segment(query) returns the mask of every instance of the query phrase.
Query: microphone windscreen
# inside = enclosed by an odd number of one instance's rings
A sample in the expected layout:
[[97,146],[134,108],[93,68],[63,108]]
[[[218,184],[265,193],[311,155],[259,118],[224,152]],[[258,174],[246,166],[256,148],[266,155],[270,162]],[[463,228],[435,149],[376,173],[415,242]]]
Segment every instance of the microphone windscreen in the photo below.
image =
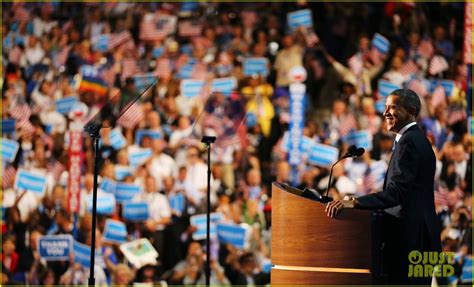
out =
[[354,145],[350,145],[352,146],[349,146],[347,153],[351,155],[354,155],[356,153],[357,149],[358,148]]
[[356,153],[355,151],[355,156],[359,157],[363,155],[365,153],[365,149],[363,148],[357,148]]

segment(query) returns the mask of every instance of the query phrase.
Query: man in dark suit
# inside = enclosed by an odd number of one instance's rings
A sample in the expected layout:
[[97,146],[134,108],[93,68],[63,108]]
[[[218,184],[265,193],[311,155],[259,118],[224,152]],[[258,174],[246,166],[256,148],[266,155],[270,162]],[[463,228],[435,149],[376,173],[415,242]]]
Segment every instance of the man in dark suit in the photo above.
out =
[[326,207],[327,216],[334,217],[343,209],[349,208],[377,210],[385,209],[384,217],[382,221],[382,240],[384,245],[383,252],[384,261],[383,268],[387,274],[386,283],[391,284],[432,284],[429,276],[421,278],[409,278],[408,255],[412,250],[441,252],[440,233],[440,225],[436,215],[434,203],[434,180],[436,161],[431,145],[416,123],[416,119],[419,113],[421,104],[416,92],[406,89],[394,90],[387,98],[385,110],[383,114],[389,131],[396,133],[393,152],[384,182],[383,191],[348,200],[331,201]]

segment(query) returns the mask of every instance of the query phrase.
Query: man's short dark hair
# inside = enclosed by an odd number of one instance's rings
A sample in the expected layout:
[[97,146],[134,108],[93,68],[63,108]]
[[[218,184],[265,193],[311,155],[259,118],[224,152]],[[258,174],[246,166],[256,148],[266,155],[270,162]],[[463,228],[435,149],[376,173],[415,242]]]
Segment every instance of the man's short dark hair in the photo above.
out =
[[413,91],[409,89],[397,89],[390,94],[398,97],[398,103],[410,112],[414,107],[415,111],[414,117],[418,117],[421,107],[421,103],[419,98],[417,94]]

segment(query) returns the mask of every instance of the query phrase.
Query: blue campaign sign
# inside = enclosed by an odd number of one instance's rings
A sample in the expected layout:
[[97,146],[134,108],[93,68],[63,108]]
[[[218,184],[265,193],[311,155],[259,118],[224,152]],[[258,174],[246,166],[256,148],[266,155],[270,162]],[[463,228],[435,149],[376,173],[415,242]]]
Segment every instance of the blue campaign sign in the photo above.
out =
[[[114,213],[116,202],[115,197],[113,194],[109,193],[98,193],[97,196],[97,206],[96,204],[97,212],[98,214],[107,215],[111,215]],[[92,195],[88,195],[88,211],[91,212],[92,210]]]
[[401,86],[394,84],[385,80],[379,80],[378,83],[378,93],[381,97],[385,98],[393,92],[394,90],[401,89]]
[[315,143],[308,159],[309,163],[320,166],[327,167],[331,165],[332,163],[338,159],[339,151],[337,148],[329,145],[319,144],[320,143]]
[[74,241],[73,243],[74,263],[78,263],[84,267],[89,268],[90,268],[90,246]]
[[153,48],[152,52],[152,56],[155,58],[159,58],[164,52],[164,48],[162,47],[156,47],[154,48]]
[[289,161],[290,165],[294,166],[298,165],[301,161],[301,145],[303,133],[304,121],[304,105],[303,103],[305,95],[306,89],[306,85],[299,83],[294,83],[290,85],[290,114],[289,137]]
[[[207,221],[206,214],[201,214],[197,215],[194,215],[190,217],[190,224],[193,226],[197,227],[197,229],[193,234],[192,236],[194,240],[201,240],[205,238],[206,238],[207,226]],[[215,237],[217,233],[217,229],[216,225],[222,220],[222,214],[220,213],[211,213],[210,220],[211,221],[210,228],[210,233],[211,237]]]
[[101,189],[106,192],[111,193],[115,193],[116,185],[116,183],[112,180],[106,177],[103,177],[101,181],[99,187]]
[[150,130],[146,129],[148,130],[140,129],[142,130],[137,130],[135,133],[135,144],[139,145],[143,137],[147,136],[151,138],[152,140],[157,139],[161,139],[162,137],[161,133],[157,131]]
[[193,49],[191,44],[185,44],[180,47],[180,53],[183,54],[187,55],[191,57],[193,52]]
[[146,88],[147,87],[153,83],[157,77],[154,73],[148,73],[139,75],[133,77],[136,89],[136,90],[141,91],[145,90]]
[[472,256],[469,256],[469,255],[464,258],[463,268],[462,266],[461,282],[464,283],[472,283],[473,281],[473,275]]
[[302,140],[300,144],[300,149],[301,153],[305,155],[309,155],[312,149],[315,142],[314,140],[306,136],[303,136]]
[[153,153],[152,149],[148,148],[144,149],[142,149],[137,151],[131,152],[129,152],[129,162],[131,166],[135,167],[146,162],[152,155]]
[[185,79],[187,80],[182,80],[180,86],[181,94],[188,98],[193,98],[199,95],[204,87],[205,83],[203,80],[199,80]]
[[221,223],[217,225],[217,232],[218,240],[222,243],[227,243],[231,244],[237,248],[242,249],[244,248],[246,242],[247,228],[242,227],[238,225],[230,224],[223,224]]
[[16,119],[2,119],[2,132],[3,134],[8,133],[16,132],[15,131]]
[[375,102],[375,108],[378,113],[383,114],[383,113],[385,110],[385,100],[381,99],[383,100],[377,100],[379,101]]
[[185,199],[183,194],[182,193],[178,193],[169,197],[170,208],[176,211],[181,213],[184,211],[185,203]]
[[118,182],[116,185],[115,194],[115,195],[117,202],[122,203],[126,201],[130,201],[136,195],[142,192],[142,191],[141,187],[135,184]]
[[455,82],[451,80],[439,80],[438,82],[444,89],[447,97],[453,96],[452,95],[454,91],[455,86]]
[[194,65],[189,63],[188,63],[184,65],[183,65],[180,69],[177,74],[177,77],[180,79],[187,79],[191,78],[192,73]]
[[109,138],[111,146],[116,150],[120,150],[122,148],[126,145],[126,141],[120,130],[116,129],[113,129],[110,134],[110,138]]
[[82,65],[80,68],[80,73],[85,77],[90,77],[94,78],[99,77],[99,71],[97,67],[90,65]]
[[378,33],[376,33],[373,38],[372,41],[371,45],[377,49],[379,51],[384,54],[388,53],[390,47],[390,43],[387,38]]
[[97,35],[93,40],[93,49],[96,51],[103,52],[107,52],[109,47],[110,35],[108,34]]
[[10,163],[14,161],[16,157],[17,153],[19,149],[19,143],[13,140],[2,138],[1,146],[2,160],[10,162]]
[[133,170],[131,167],[127,166],[121,166],[117,165],[114,169],[115,173],[115,178],[120,181],[124,179],[125,177],[133,175]]
[[302,26],[306,28],[310,28],[313,26],[312,15],[311,10],[307,9],[303,9],[305,10],[300,10],[293,12],[287,14],[287,19],[288,25],[291,31],[295,31],[298,27]]
[[142,221],[147,220],[149,216],[148,211],[148,203],[144,202],[126,202],[123,204],[122,211],[122,217],[127,220],[132,221]]
[[354,145],[358,147],[361,147],[369,151],[372,150],[372,137],[370,133],[366,130],[363,130],[359,131],[353,131],[348,134],[345,139],[346,142],[350,145]]
[[17,173],[15,179],[14,188],[17,190],[27,190],[36,193],[40,194],[44,194],[46,187],[46,177],[23,169],[20,169]]
[[243,71],[245,76],[261,75],[264,77],[268,76],[269,71],[268,70],[268,59],[263,57],[252,57],[248,58],[245,58],[243,64]]
[[125,243],[127,239],[127,235],[128,235],[126,226],[123,222],[115,220],[109,219],[107,219],[105,224],[103,236],[103,240],[108,242],[120,244]]
[[59,113],[64,114],[65,114],[69,113],[73,106],[78,102],[78,98],[74,96],[70,96],[72,97],[67,97],[59,99],[58,99],[55,101],[56,109]]
[[40,257],[45,260],[50,261],[69,261],[69,255],[72,249],[73,237],[70,235],[44,235],[46,236],[41,236],[38,240],[37,244]]
[[218,78],[213,80],[211,86],[211,92],[220,92],[224,93],[228,95],[235,89],[237,88],[237,81],[235,77],[228,77],[224,78]]

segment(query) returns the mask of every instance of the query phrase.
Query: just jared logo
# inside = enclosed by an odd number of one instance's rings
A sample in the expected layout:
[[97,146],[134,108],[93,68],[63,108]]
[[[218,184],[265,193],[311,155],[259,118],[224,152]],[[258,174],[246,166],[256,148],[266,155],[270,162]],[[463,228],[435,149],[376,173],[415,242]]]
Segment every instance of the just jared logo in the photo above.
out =
[[421,252],[417,250],[414,250],[409,253],[408,258],[409,262],[408,277],[427,277],[432,278],[433,276],[438,277],[448,277],[454,275],[454,268],[452,264],[454,261],[454,257],[455,253],[451,252]]

